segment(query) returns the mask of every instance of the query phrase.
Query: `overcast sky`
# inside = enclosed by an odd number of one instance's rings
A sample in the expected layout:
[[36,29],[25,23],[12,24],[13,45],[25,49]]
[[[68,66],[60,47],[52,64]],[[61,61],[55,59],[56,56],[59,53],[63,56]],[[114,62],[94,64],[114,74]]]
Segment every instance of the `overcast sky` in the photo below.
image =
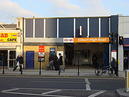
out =
[[129,0],[0,0],[0,22],[13,23],[15,22],[15,18],[18,17],[34,17],[32,16],[39,17],[63,17],[72,16],[70,17],[79,16],[97,16],[114,15],[118,14],[123,15],[129,15]]

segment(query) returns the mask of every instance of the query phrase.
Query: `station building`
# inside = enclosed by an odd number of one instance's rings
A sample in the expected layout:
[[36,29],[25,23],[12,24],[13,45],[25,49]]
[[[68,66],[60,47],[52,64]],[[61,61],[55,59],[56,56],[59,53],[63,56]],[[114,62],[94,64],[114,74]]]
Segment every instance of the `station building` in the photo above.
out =
[[[41,53],[45,54],[45,60],[46,61],[42,62],[42,68],[46,68],[49,63],[49,56],[52,54],[57,54],[62,53],[65,67],[71,67],[77,65],[83,66],[87,68],[94,68],[92,59],[94,55],[95,56],[97,57],[98,64],[108,65],[111,61],[111,57],[117,57],[117,53],[116,55],[117,50],[115,46],[113,46],[115,45],[110,43],[110,33],[116,33],[120,36],[124,36],[124,45],[119,45],[118,43],[118,69],[121,71],[125,70],[124,69],[124,56],[126,55],[129,61],[129,27],[128,29],[129,23],[129,17],[127,16],[111,15],[113,16],[109,16],[87,17],[64,17],[42,18],[35,18],[37,17],[30,18],[18,17],[17,28],[21,29],[15,31],[20,31],[21,35],[21,38],[19,42],[19,46],[17,45],[13,46],[16,48],[14,50],[19,52],[21,50],[24,55],[25,64],[24,68],[29,69],[35,69],[39,68],[39,64],[38,59],[39,53]],[[8,50],[10,50],[9,47]]]
[[7,68],[13,68],[15,64],[16,56],[20,54],[22,54],[23,51],[22,46],[23,42],[22,44],[22,35],[20,30],[18,29],[16,24],[0,24],[0,57],[1,55],[4,59],[2,63],[0,60],[0,69],[3,65]]

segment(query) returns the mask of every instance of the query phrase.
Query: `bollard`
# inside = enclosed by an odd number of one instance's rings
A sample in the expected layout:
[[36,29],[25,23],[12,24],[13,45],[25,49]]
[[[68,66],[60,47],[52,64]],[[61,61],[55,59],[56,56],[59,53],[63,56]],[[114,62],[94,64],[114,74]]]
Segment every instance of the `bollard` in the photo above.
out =
[[40,62],[39,73],[40,77],[41,75],[41,60]]
[[126,70],[125,73],[125,81],[126,81],[125,83],[126,87],[125,85],[126,89],[126,92],[129,92],[129,70]]
[[59,66],[58,74],[60,77],[61,70]]
[[2,63],[3,69],[2,74],[5,74],[4,68],[4,64],[2,59]]
[[78,77],[80,73],[79,68],[79,63],[78,66]]
[[21,70],[21,76],[23,73],[23,69],[21,64],[21,68],[20,72]]

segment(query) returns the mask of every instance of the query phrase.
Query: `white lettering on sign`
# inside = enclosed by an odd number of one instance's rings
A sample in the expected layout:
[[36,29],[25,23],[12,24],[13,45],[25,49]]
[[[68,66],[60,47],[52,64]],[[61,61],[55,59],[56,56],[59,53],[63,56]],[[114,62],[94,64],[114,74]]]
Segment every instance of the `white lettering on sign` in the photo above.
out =
[[63,38],[63,42],[66,43],[73,43],[74,42],[73,38]]

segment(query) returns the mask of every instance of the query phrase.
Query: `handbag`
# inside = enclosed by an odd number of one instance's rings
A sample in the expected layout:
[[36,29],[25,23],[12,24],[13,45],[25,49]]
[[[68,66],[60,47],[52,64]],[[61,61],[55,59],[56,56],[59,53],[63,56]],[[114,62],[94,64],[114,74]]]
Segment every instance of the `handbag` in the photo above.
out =
[[19,60],[16,65],[18,68],[19,66]]

